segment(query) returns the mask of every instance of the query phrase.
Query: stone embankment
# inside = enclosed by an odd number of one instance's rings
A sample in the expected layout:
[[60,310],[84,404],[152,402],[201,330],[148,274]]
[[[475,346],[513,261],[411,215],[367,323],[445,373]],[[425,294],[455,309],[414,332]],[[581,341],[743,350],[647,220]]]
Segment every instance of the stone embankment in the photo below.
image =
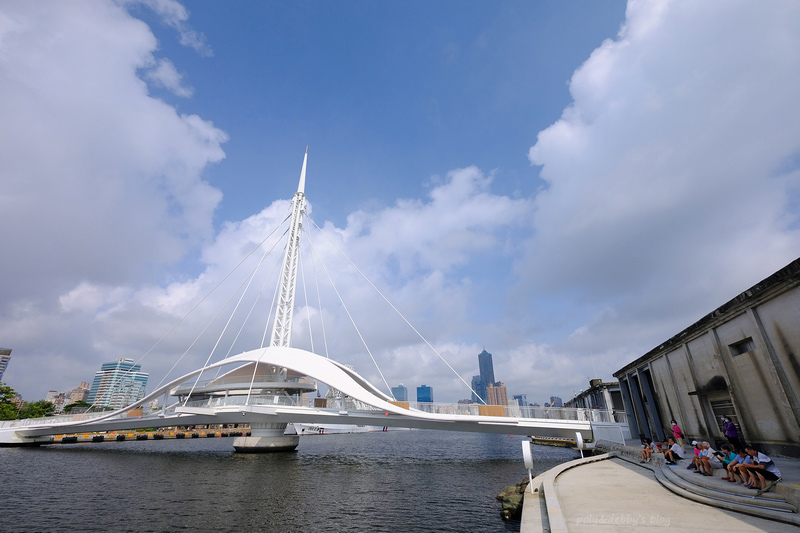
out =
[[505,520],[517,519],[521,518],[523,506],[524,493],[529,484],[529,480],[525,478],[513,486],[508,486],[495,498],[502,503],[501,517]]

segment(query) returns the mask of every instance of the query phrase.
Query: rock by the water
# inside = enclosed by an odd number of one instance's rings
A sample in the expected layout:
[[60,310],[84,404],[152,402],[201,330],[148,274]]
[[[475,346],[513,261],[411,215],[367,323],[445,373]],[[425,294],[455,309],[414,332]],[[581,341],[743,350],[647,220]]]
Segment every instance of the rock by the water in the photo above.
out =
[[524,496],[523,495],[530,481],[526,478],[513,486],[508,486],[495,498],[502,503],[502,508],[501,515],[504,520],[508,520],[521,517]]

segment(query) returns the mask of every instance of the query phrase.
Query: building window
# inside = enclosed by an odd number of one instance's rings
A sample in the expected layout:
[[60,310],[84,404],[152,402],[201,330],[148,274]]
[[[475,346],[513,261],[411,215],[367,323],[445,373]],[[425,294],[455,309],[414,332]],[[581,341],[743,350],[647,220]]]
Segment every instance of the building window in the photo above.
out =
[[743,354],[747,352],[755,350],[755,345],[751,337],[743,340],[733,344],[729,345],[730,353],[731,351],[732,356],[735,356]]

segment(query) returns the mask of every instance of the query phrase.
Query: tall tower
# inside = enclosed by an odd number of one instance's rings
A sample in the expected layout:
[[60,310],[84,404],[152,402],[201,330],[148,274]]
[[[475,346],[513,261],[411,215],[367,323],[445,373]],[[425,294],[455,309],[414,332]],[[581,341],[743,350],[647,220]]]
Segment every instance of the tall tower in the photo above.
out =
[[272,331],[271,346],[290,347],[298,265],[300,252],[300,237],[302,226],[302,217],[305,213],[306,203],[304,191],[307,163],[308,147],[306,147],[298,189],[292,201],[292,217],[288,240],[285,253],[280,283],[280,292],[278,298],[276,313]]
[[[306,207],[306,200],[304,191],[307,165],[308,147],[306,147],[298,189],[293,198],[292,203],[291,225],[288,231],[288,237],[281,274],[279,292],[270,345],[271,348],[290,347],[297,277],[300,254],[300,239],[302,227],[302,220]],[[299,443],[299,437],[296,432],[286,433],[287,423],[283,422],[251,421],[251,436],[237,437],[232,444],[237,452],[270,452],[294,450]],[[263,388],[262,393],[274,393],[276,399],[290,388],[286,369],[268,365],[263,365],[268,376],[265,382],[271,382],[272,386]],[[300,377],[299,382],[292,383],[291,389],[296,395],[316,390],[316,384],[310,382],[309,377]]]
[[492,354],[488,352],[484,349],[478,356],[480,377],[484,385],[487,385],[495,382],[492,357]]

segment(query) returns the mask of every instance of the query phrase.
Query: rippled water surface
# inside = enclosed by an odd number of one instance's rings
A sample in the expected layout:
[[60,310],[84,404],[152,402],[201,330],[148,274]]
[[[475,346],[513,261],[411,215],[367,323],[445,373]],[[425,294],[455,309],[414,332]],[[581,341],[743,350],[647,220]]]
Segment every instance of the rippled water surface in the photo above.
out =
[[[302,437],[297,452],[273,454],[234,454],[231,438],[117,442],[47,446],[39,448],[0,448],[0,531],[44,531],[67,530],[100,531],[253,531],[276,532],[305,531],[519,531],[519,523],[504,523],[499,516],[500,506],[494,497],[504,488],[528,476],[522,461],[520,437],[432,431],[394,431],[372,433]],[[569,449],[533,446],[537,472],[577,456]]]

